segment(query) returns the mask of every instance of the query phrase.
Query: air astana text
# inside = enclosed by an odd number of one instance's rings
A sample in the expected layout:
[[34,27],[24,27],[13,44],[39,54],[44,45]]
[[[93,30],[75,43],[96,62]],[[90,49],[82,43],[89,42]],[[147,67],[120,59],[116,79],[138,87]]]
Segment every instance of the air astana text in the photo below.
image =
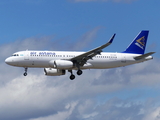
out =
[[55,55],[55,52],[30,52],[30,55]]

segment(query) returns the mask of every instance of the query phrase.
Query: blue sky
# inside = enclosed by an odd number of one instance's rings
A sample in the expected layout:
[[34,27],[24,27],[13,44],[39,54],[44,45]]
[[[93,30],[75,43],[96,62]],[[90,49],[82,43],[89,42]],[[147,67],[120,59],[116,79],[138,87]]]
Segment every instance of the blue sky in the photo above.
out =
[[[159,8],[160,1],[156,0],[152,1],[140,0],[130,0],[130,2],[126,2],[125,0],[121,0],[117,2],[110,0],[106,1],[98,0],[93,1],[85,2],[85,0],[77,2],[74,0],[63,0],[59,1],[47,0],[49,1],[41,0],[23,0],[25,1],[17,0],[13,1],[9,0],[10,1],[1,1],[0,5],[1,21],[0,19],[1,32],[0,34],[1,44],[14,41],[18,39],[22,39],[35,36],[40,36],[55,35],[53,41],[59,39],[64,39],[60,42],[69,41],[75,41],[82,37],[81,36],[87,32],[97,28],[96,36],[93,42],[92,41],[88,47],[81,50],[88,50],[92,48],[102,44],[108,40],[115,32],[117,35],[113,44],[112,47],[107,48],[108,51],[116,51],[120,52],[124,50],[128,45],[133,38],[137,35],[139,31],[144,30],[150,30],[148,46],[152,46],[156,44],[155,48],[151,48],[154,50],[159,50],[157,45],[159,44],[159,40],[157,39],[160,26],[158,23],[160,19]],[[121,44],[121,46],[118,45]]]
[[[106,120],[136,120],[160,120],[160,96],[159,92],[160,80],[160,68],[159,64],[160,48],[159,34],[160,30],[160,6],[160,0],[22,0],[0,0],[0,13],[1,17],[0,22],[0,49],[1,53],[0,64],[0,108],[0,119],[7,120],[61,120],[95,120],[99,119]],[[9,56],[14,52],[27,49],[32,50],[77,50],[86,51],[94,48],[107,42],[112,35],[117,33],[112,45],[104,49],[104,51],[120,52],[124,50],[141,30],[150,30],[146,51],[147,52],[155,51],[154,58],[153,60],[138,64],[120,68],[101,70],[85,70],[83,74],[72,81],[69,80],[69,72],[65,76],[51,77],[46,77],[43,72],[43,69],[29,69],[27,78],[23,76],[24,69],[9,66],[4,63],[5,58]]]

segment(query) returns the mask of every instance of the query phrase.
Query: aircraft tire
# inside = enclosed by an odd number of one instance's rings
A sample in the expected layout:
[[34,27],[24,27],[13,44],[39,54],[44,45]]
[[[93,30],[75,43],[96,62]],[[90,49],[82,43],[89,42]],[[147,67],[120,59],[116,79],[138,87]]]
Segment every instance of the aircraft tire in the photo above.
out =
[[26,71],[23,75],[26,76],[27,76],[27,75]]
[[83,73],[82,70],[78,70],[77,73],[77,75],[81,75]]
[[70,80],[74,80],[75,79],[75,75],[71,75],[70,78]]

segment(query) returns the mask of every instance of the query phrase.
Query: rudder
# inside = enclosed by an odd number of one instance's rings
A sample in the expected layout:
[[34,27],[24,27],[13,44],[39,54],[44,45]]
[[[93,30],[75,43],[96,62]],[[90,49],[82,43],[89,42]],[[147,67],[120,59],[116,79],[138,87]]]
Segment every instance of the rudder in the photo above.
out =
[[131,43],[123,53],[127,53],[140,54],[144,54],[146,45],[149,32],[150,31],[144,30],[142,31],[141,31]]

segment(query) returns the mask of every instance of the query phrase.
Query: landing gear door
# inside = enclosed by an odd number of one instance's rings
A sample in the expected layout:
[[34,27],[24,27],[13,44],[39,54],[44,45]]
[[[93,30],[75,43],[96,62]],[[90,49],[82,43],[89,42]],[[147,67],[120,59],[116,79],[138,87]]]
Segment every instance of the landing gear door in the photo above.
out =
[[25,51],[24,54],[24,60],[29,60],[29,51]]

